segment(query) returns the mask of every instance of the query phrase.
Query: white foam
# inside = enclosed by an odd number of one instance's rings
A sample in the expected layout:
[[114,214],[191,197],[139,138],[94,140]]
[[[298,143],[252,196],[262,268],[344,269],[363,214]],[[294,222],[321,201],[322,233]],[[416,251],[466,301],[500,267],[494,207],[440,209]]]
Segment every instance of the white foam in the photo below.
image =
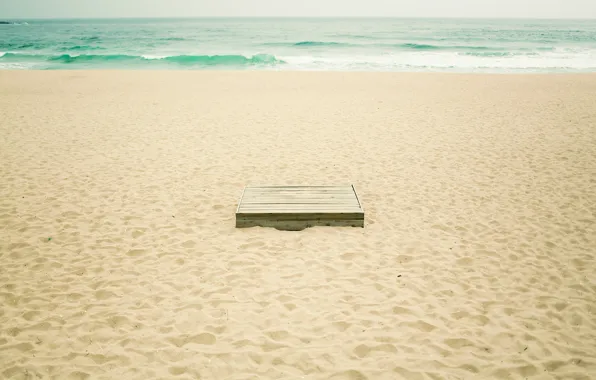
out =
[[341,56],[283,56],[279,58],[288,63],[281,69],[298,70],[337,70],[360,71],[463,71],[471,72],[476,71],[498,72],[525,71],[591,71],[596,70],[596,49],[560,49],[533,55],[489,56],[479,56],[467,55],[456,52],[398,52],[379,55]]
[[163,59],[169,57],[168,55],[141,55],[142,58],[149,60],[158,60]]
[[0,70],[22,70],[33,69],[35,68],[35,64],[30,63],[14,62],[0,62]]

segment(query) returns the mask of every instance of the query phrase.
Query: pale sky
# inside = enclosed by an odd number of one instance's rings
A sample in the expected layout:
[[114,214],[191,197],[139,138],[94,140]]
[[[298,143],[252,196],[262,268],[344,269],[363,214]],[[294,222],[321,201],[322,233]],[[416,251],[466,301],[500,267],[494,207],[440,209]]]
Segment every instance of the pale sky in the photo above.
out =
[[522,18],[596,18],[596,0],[0,0],[0,19],[23,18],[72,18],[135,17],[301,17],[379,17],[472,17],[495,18],[505,17]]

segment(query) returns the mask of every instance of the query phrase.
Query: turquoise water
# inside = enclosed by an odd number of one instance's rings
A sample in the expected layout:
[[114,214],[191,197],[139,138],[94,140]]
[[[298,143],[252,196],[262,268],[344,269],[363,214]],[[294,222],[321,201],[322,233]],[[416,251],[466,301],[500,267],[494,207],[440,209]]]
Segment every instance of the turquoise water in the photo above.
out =
[[17,20],[14,24],[0,25],[0,69],[99,69],[108,68],[141,69],[229,69],[390,71],[524,72],[596,71],[596,20],[467,20],[445,19],[112,19],[98,20]]

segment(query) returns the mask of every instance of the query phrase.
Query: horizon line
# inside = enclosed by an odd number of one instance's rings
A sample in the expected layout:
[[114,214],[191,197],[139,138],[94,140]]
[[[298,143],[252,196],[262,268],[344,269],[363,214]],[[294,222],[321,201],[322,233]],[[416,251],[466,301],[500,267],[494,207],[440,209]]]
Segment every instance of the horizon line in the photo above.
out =
[[67,16],[65,17],[12,17],[0,19],[9,21],[16,20],[111,20],[124,19],[133,20],[178,19],[182,20],[203,19],[450,19],[495,20],[583,20],[596,21],[596,17],[581,18],[575,17],[562,17],[557,18],[551,17],[533,17],[511,16],[503,17],[471,16],[117,16],[83,17]]

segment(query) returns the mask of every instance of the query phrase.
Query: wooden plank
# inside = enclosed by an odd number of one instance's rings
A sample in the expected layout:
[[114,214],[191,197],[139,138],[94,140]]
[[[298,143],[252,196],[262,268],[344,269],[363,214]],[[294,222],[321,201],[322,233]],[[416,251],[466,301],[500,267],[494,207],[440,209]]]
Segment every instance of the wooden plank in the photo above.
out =
[[256,194],[296,194],[300,195],[303,194],[345,194],[352,195],[355,193],[345,190],[319,190],[315,191],[311,190],[296,190],[292,191],[288,190],[272,191],[265,191],[247,190],[247,193]]
[[266,194],[287,195],[294,194],[298,195],[313,194],[324,195],[333,194],[342,195],[340,194],[347,195],[353,195],[354,193],[349,191],[341,190],[326,190],[310,191],[304,190],[288,191],[284,190],[276,191],[261,191],[247,190],[247,194],[255,194],[259,195]]
[[254,186],[245,188],[236,211],[236,227],[244,227],[261,226],[295,230],[315,226],[347,226],[364,227],[364,213],[353,185],[346,186]]
[[332,189],[337,188],[342,189],[349,188],[353,185],[349,184],[348,184],[346,185],[323,186],[315,185],[310,185],[312,186],[307,185],[285,186],[261,186],[255,185],[247,186],[248,188],[253,189],[268,189],[266,190],[275,189],[306,189],[315,188]]
[[364,228],[364,220],[345,220],[323,221],[305,221],[289,220],[285,221],[281,220],[261,220],[259,221],[237,221],[236,226],[238,228],[265,227],[269,227],[285,231],[300,231],[307,228],[319,226],[348,227],[357,227]]
[[295,208],[299,209],[306,208],[318,208],[322,207],[333,208],[349,208],[362,209],[358,205],[353,203],[349,204],[313,203],[296,203],[292,204],[284,203],[266,203],[264,204],[255,203],[251,204],[242,204],[239,209],[246,208],[265,208],[269,207],[274,208]]
[[245,199],[241,204],[254,203],[260,203],[264,204],[269,203],[315,203],[338,204],[352,204],[359,207],[359,203],[352,199],[346,198],[264,198],[260,198],[253,198]]
[[237,214],[237,218],[254,219],[264,218],[269,219],[293,219],[293,218],[302,220],[307,219],[319,220],[320,219],[363,219],[364,214],[356,212],[348,212],[344,213],[330,212],[296,213],[270,213],[266,212],[246,213],[241,213]]
[[237,218],[265,218],[274,219],[278,218],[285,219],[293,219],[291,218],[301,219],[364,219],[364,213],[354,211],[348,212],[339,212],[335,211],[327,212],[306,212],[302,213],[298,212],[283,212],[279,213],[275,212],[269,212],[261,210],[262,211],[250,212],[241,212],[237,214]]
[[360,203],[355,199],[354,195],[348,196],[315,196],[311,195],[307,196],[273,196],[273,195],[255,196],[245,195],[244,196],[244,201],[241,203],[248,201],[257,201],[255,200],[263,201],[288,200],[286,201],[307,200],[324,200],[329,202],[348,201],[353,202],[355,205]]
[[269,205],[326,205],[341,206],[345,206],[349,207],[351,206],[360,208],[360,206],[351,202],[336,202],[332,203],[324,201],[318,201],[312,200],[310,201],[284,201],[276,202],[272,201],[266,202],[261,202],[257,201],[251,202],[246,202],[246,201],[242,204],[243,206],[258,205],[262,206]]
[[305,215],[313,215],[313,219],[315,217],[314,214],[323,214],[327,215],[331,214],[339,217],[343,217],[348,214],[359,215],[363,215],[362,212],[354,209],[352,210],[325,209],[304,210],[280,209],[276,210],[260,209],[249,210],[241,209],[237,215],[256,215],[260,214],[265,215],[299,215],[297,214]]
[[310,195],[325,196],[350,196],[354,197],[354,192],[346,191],[259,191],[245,190],[246,195],[259,196],[263,195],[286,196],[306,196]]
[[274,214],[276,215],[268,214],[257,214],[255,215],[240,215],[237,219],[237,221],[264,221],[262,220],[271,221],[280,221],[284,220],[299,221],[328,221],[351,220],[364,220],[363,214],[344,214],[340,215],[334,214],[327,214],[323,216],[319,217],[314,217],[308,214]]
[[351,187],[335,188],[327,188],[323,187],[317,188],[291,188],[293,189],[287,188],[270,189],[262,188],[253,188],[249,187],[245,190],[256,192],[349,192],[353,191]]
[[258,195],[256,196],[264,195],[287,196],[302,196],[311,195],[334,196],[334,195],[341,196],[354,196],[354,192],[344,191],[258,191],[246,190],[246,194],[251,195]]
[[353,194],[351,197],[343,196],[339,197],[311,196],[297,196],[299,197],[291,196],[249,196],[245,195],[242,203],[249,201],[268,201],[285,200],[289,201],[312,200],[322,200],[330,202],[343,202],[348,201],[358,205],[359,203]]
[[341,215],[334,215],[330,214],[326,217],[321,217],[317,218],[310,215],[304,214],[300,215],[300,214],[295,215],[289,214],[283,215],[259,214],[257,215],[248,215],[244,217],[238,217],[236,221],[254,221],[256,222],[265,220],[268,221],[280,221],[284,220],[299,221],[328,221],[351,220],[365,220],[361,215],[353,215],[349,214]]
[[332,214],[336,214],[340,215],[347,214],[355,214],[357,213],[364,214],[361,209],[357,208],[348,209],[342,208],[326,208],[322,207],[320,208],[306,209],[284,208],[278,208],[274,209],[268,208],[255,208],[251,209],[241,208],[238,214],[271,214],[269,215],[278,214]]
[[248,186],[247,189],[263,189],[268,190],[289,189],[293,189],[291,190],[298,189],[344,189],[348,188],[348,189],[352,187],[352,185],[334,186],[309,186],[300,185],[296,186]]
[[244,208],[248,209],[257,208],[289,208],[300,209],[329,208],[333,208],[342,209],[351,208],[361,210],[360,206],[353,204],[341,204],[319,203],[267,203],[253,203],[251,204],[242,204],[240,207],[241,211]]
[[302,197],[291,198],[281,197],[245,197],[244,201],[240,204],[254,202],[264,203],[273,202],[271,203],[280,202],[302,202],[307,203],[312,201],[315,202],[326,202],[330,204],[337,203],[350,203],[359,206],[358,201],[353,198],[336,198],[314,197],[308,197],[310,198]]
[[318,210],[350,210],[362,212],[364,211],[359,207],[351,205],[340,205],[314,204],[252,204],[250,205],[244,205],[239,208],[239,211],[244,210],[251,210],[260,209],[276,211],[285,209],[288,210],[294,210],[298,211],[303,210],[311,211]]
[[286,193],[291,192],[295,193],[306,192],[313,192],[326,193],[330,192],[345,193],[350,193],[352,192],[351,188],[339,189],[328,189],[324,188],[316,189],[274,189],[276,190],[270,189],[259,189],[247,188],[246,192],[264,193],[262,192],[273,193]]
[[313,199],[326,200],[331,202],[338,201],[344,201],[349,200],[355,204],[359,204],[359,201],[356,199],[354,193],[350,196],[323,196],[315,195],[293,196],[282,196],[268,195],[256,196],[245,194],[243,200],[274,200],[279,199],[284,200],[292,200]]
[[334,209],[341,210],[350,209],[357,210],[363,212],[361,208],[357,206],[345,205],[339,205],[335,206],[322,204],[315,204],[311,205],[299,204],[292,205],[282,204],[267,204],[263,205],[259,204],[255,204],[253,205],[242,205],[238,210],[268,209],[272,210],[281,209],[305,210],[324,209]]

